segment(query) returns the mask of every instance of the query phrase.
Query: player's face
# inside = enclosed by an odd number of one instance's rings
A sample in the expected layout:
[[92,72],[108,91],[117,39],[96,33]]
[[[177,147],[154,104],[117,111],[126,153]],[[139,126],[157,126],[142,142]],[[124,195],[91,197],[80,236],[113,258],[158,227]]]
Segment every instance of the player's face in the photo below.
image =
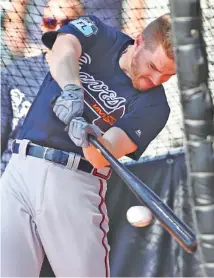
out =
[[151,88],[159,85],[165,82],[176,72],[175,67],[175,62],[167,57],[162,45],[157,46],[156,50],[153,52],[150,50],[144,48],[144,43],[143,41],[138,45],[136,45],[133,54],[131,66],[131,76],[133,85],[136,89],[143,90],[147,90]]
[[57,30],[58,29],[62,26],[66,24],[70,21],[80,16],[77,11],[72,4],[71,1],[65,0],[53,0],[48,3],[48,5],[44,10],[43,20],[41,24],[41,26],[42,32],[53,31]]

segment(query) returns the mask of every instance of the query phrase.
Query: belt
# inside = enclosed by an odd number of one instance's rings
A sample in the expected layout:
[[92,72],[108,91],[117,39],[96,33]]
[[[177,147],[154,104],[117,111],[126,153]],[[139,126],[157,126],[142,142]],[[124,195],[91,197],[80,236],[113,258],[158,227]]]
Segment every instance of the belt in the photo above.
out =
[[[60,164],[64,166],[66,166],[68,162],[69,154],[68,152],[63,151],[51,148],[43,147],[44,146],[34,145],[28,144],[26,152],[26,156],[27,155],[39,158],[44,159],[51,162]],[[95,168],[86,160],[82,158],[80,158],[79,165],[78,163],[77,169],[88,173],[92,173],[92,172]],[[14,141],[12,147],[12,152],[18,154],[19,152],[19,148],[20,144]]]

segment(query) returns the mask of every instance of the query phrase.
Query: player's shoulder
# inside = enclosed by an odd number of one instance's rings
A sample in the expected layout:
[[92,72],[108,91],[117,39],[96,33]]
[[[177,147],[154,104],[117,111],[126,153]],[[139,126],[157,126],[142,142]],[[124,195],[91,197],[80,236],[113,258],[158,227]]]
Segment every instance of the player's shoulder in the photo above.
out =
[[79,18],[72,21],[71,24],[76,26],[78,28],[83,28],[86,30],[87,30],[86,26],[91,27],[87,29],[94,33],[98,33],[104,31],[108,32],[108,33],[117,35],[118,37],[125,38],[130,38],[129,36],[123,33],[116,27],[111,26],[107,24],[102,20],[96,16],[94,15],[86,15],[79,17]]
[[91,16],[83,16],[71,22],[71,24],[86,36],[90,37],[91,34],[96,35],[92,37],[97,39],[96,40],[96,44],[93,44],[94,48],[90,50],[95,53],[99,53],[102,49],[102,52],[107,52],[114,47],[115,51],[117,51],[116,48],[119,51],[122,46],[128,41],[132,40],[130,37],[120,31],[118,28],[108,25],[100,19],[93,15],[89,15]]
[[83,15],[85,16],[81,16],[71,21],[67,24],[72,26],[82,33],[86,37],[90,37],[91,35],[95,35],[101,31],[103,31],[101,30],[109,27],[101,20],[96,16],[92,15]]
[[146,91],[143,91],[138,94],[138,96],[139,100],[144,101],[146,104],[151,105],[159,104],[159,105],[168,103],[164,87],[163,85],[159,85]]
[[170,109],[166,96],[164,88],[161,84],[160,86],[155,87],[146,91],[142,91],[136,90],[134,94],[132,96],[128,101],[126,105],[127,109],[127,111],[135,111],[135,113],[139,115],[139,114],[144,113],[144,108],[155,108],[156,110],[165,111],[165,114],[169,115],[170,111]]
[[135,106],[136,106],[139,111],[144,108],[152,107],[159,110],[164,111],[165,111],[166,115],[170,113],[170,109],[163,85],[162,85],[155,87],[146,91],[140,92],[139,91],[134,99],[134,103],[131,104]]

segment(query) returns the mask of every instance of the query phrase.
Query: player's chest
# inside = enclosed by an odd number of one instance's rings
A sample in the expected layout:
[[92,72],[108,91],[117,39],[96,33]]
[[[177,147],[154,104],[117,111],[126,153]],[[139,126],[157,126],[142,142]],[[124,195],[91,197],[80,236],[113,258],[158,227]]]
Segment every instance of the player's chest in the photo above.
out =
[[103,59],[98,57],[95,61],[87,54],[85,53],[80,59],[79,66],[79,70],[81,82],[84,87],[87,94],[93,96],[96,100],[100,102],[108,109],[116,109],[127,102],[131,98],[134,93],[132,85],[130,81],[127,81],[127,77],[124,79],[124,72],[119,68],[119,64],[112,60],[111,57]]
[[80,78],[85,90],[84,98],[85,100],[85,110],[88,116],[92,122],[100,127],[104,131],[108,130],[118,119],[122,118],[126,111],[126,105],[129,100],[133,94],[133,90],[132,86],[123,79],[123,75],[117,68],[114,64],[109,62],[104,65],[103,63],[97,63],[93,66],[93,61],[91,61],[91,57],[88,54],[84,55],[80,61]]

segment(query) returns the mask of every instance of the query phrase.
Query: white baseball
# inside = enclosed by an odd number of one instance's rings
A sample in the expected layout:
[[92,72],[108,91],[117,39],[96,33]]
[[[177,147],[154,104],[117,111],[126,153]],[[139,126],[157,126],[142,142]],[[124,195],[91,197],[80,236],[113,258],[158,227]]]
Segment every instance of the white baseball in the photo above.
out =
[[134,206],[129,208],[126,214],[128,222],[132,225],[136,227],[144,227],[148,225],[152,222],[152,213],[147,207],[143,206]]

